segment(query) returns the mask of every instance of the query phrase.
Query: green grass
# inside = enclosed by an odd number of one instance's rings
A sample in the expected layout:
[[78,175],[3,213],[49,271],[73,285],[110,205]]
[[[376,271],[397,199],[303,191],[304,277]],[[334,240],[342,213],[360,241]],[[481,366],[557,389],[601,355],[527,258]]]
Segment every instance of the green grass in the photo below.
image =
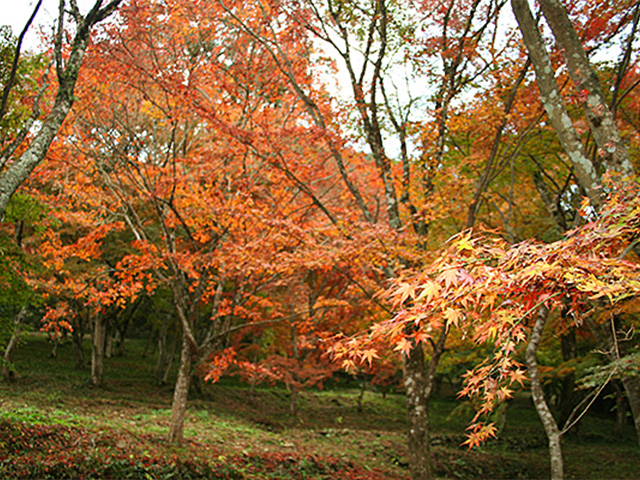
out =
[[[288,395],[284,389],[276,387],[258,388],[252,396],[247,387],[235,379],[223,379],[219,384],[204,386],[204,397],[191,397],[185,427],[187,445],[178,448],[167,445],[165,439],[169,428],[172,387],[155,387],[153,380],[156,355],[142,356],[144,341],[128,339],[126,356],[105,359],[105,388],[94,388],[90,383],[90,369],[75,370],[72,344],[60,345],[57,359],[50,358],[50,347],[44,335],[28,334],[14,355],[19,376],[14,383],[0,385],[0,423],[20,439],[32,434],[42,442],[41,452],[47,451],[47,439],[63,432],[62,439],[76,438],[68,448],[70,464],[82,458],[94,459],[86,465],[86,471],[116,472],[161,478],[172,475],[196,475],[199,468],[212,469],[224,478],[332,478],[336,471],[351,468],[351,478],[408,478],[405,439],[405,408],[403,395],[366,392],[362,412],[357,407],[358,390],[334,385],[331,389],[302,392],[299,415],[293,418],[288,412]],[[499,438],[470,452],[460,446],[470,413],[452,398],[434,398],[430,406],[434,466],[439,478],[548,478],[548,455],[544,433],[529,399],[523,394],[509,405],[506,425]],[[635,478],[640,470],[639,453],[634,431],[629,424],[621,435],[613,434],[613,420],[587,414],[577,434],[568,436],[563,441],[566,478]],[[0,447],[0,457],[13,464],[37,457],[39,449],[7,458]],[[54,463],[49,458],[38,460],[54,473],[65,467]],[[99,443],[106,452],[92,450]],[[87,341],[85,353],[89,359],[90,346]],[[145,466],[154,458],[155,466]],[[99,465],[100,455],[107,459]],[[186,458],[193,463],[179,463]]]

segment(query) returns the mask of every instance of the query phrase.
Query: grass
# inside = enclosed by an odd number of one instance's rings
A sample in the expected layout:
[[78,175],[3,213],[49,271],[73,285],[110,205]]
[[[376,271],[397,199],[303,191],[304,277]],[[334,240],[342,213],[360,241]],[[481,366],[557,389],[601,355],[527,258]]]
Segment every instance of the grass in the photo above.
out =
[[[328,478],[396,479],[408,478],[405,441],[404,399],[402,394],[366,393],[362,412],[357,409],[357,391],[339,383],[329,389],[303,392],[297,418],[288,414],[288,395],[281,387],[257,388],[252,396],[246,386],[233,379],[224,379],[218,384],[204,386],[204,396],[191,398],[185,426],[187,442],[181,447],[168,446],[165,441],[169,426],[172,389],[153,385],[155,356],[142,357],[143,341],[128,340],[126,357],[105,359],[105,388],[93,388],[89,381],[89,369],[75,370],[72,344],[58,347],[58,359],[49,358],[50,348],[44,335],[28,334],[14,356],[19,378],[12,384],[0,384],[0,439],[12,438],[25,449],[12,451],[6,439],[0,441],[0,475],[17,478],[29,462],[46,466],[30,478],[52,478],[64,474],[67,463],[77,469],[76,476],[88,478]],[[460,446],[468,418],[453,399],[435,397],[430,405],[434,468],[439,478],[545,478],[549,474],[546,440],[529,398],[517,398],[509,407],[506,426],[498,439],[470,452]],[[612,420],[588,414],[577,435],[568,436],[563,442],[566,478],[636,478],[640,463],[633,429],[628,425],[622,435],[614,435]]]

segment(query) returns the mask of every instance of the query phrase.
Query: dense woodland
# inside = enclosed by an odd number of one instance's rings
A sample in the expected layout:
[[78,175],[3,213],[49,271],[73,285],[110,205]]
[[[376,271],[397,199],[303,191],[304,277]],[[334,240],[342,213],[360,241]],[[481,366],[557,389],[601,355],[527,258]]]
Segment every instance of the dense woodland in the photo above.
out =
[[[63,343],[75,351],[75,362],[96,388],[109,384],[104,358],[127,355],[127,343],[135,338],[156,354],[155,384],[172,386],[173,398],[167,443],[183,443],[189,392],[228,376],[239,377],[252,391],[261,385],[285,385],[291,415],[297,414],[301,392],[318,388],[334,377],[351,378],[368,390],[402,392],[406,402],[408,469],[413,480],[433,478],[429,433],[429,401],[444,384],[475,412],[466,431],[465,447],[475,447],[499,434],[501,413],[517,392],[529,392],[548,440],[551,478],[563,478],[562,439],[589,409],[611,407],[619,429],[631,424],[640,439],[640,353],[635,332],[638,325],[640,198],[635,172],[640,166],[639,1],[573,0],[317,0],[241,2],[233,0],[99,0],[78,6],[75,0],[61,0],[57,22],[44,30],[37,50],[22,48],[23,33],[0,30],[0,264],[0,313],[4,380],[12,383],[20,373],[11,362],[25,331],[43,331],[50,337],[52,358]],[[82,342],[92,343],[90,357]]]

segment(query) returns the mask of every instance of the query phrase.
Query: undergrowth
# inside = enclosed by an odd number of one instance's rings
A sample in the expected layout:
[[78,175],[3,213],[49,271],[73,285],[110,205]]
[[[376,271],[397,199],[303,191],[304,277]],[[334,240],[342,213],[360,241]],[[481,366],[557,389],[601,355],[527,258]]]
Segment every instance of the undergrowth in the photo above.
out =
[[[366,393],[361,411],[357,404],[358,389],[349,389],[348,380],[333,381],[327,389],[302,392],[301,412],[295,418],[288,413],[288,393],[280,387],[263,387],[250,392],[247,386],[231,378],[203,388],[201,394],[190,397],[185,429],[186,442],[178,447],[167,444],[172,391],[170,386],[158,387],[153,384],[154,355],[142,357],[143,342],[129,341],[126,357],[106,359],[106,386],[96,389],[89,384],[89,370],[74,370],[72,345],[60,346],[57,359],[50,359],[47,342],[41,335],[29,334],[15,356],[18,378],[14,383],[0,385],[0,478],[67,479],[119,478],[152,479],[405,479],[409,477],[405,442],[404,401],[403,394]],[[543,478],[549,475],[546,438],[527,396],[518,397],[509,407],[506,424],[496,440],[469,452],[462,446],[467,419],[455,399],[439,396],[430,403],[433,469],[438,479],[491,478]],[[635,478],[640,468],[637,445],[631,426],[616,434],[610,418],[587,415],[577,433],[563,439],[566,478]]]

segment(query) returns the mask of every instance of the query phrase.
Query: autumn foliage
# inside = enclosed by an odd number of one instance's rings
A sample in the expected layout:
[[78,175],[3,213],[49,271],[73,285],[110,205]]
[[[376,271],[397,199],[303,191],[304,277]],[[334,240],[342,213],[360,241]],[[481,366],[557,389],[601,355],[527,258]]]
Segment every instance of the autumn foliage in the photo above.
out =
[[[195,377],[214,383],[225,375],[237,375],[252,385],[277,382],[286,386],[294,415],[299,390],[320,387],[340,369],[383,388],[403,375],[416,458],[429,455],[426,407],[443,354],[461,348],[473,350],[460,392],[477,408],[465,443],[471,448],[497,433],[488,418],[496,406],[530,384],[523,353],[532,344],[537,318],[549,316],[546,332],[576,333],[593,344],[617,340],[616,322],[634,324],[637,311],[640,192],[635,180],[615,175],[582,107],[594,92],[576,87],[576,73],[565,67],[566,50],[541,27],[554,92],[566,115],[565,124],[586,160],[576,162],[554,128],[529,45],[522,41],[522,26],[504,23],[509,3],[486,0],[340,2],[139,0],[112,4],[118,16],[97,26],[60,129],[1,220],[1,263],[11,275],[0,275],[0,286],[29,290],[29,295],[4,302],[14,313],[29,305],[40,318],[40,327],[54,339],[72,335],[83,368],[82,337],[93,329],[92,366],[101,372],[102,350],[124,316],[158,341],[161,357],[179,363],[170,439],[182,442],[187,397]],[[636,168],[639,149],[639,68],[634,50],[640,7],[632,2],[562,2],[606,92],[598,109],[608,113]],[[26,121],[22,103],[33,102],[40,88],[43,115],[55,110],[55,99],[45,86],[65,84],[42,55],[22,61],[36,79],[29,84],[20,70],[21,103],[11,99],[12,115],[0,128],[3,149]],[[53,40],[58,64],[72,55],[61,29]],[[0,158],[0,173],[10,171],[25,147]],[[634,377],[617,371],[622,354],[605,369],[607,380]],[[598,49],[622,52],[617,61],[596,61]],[[411,458],[414,477],[429,478],[428,468]],[[594,182],[586,185],[579,168],[586,161]],[[595,392],[605,383],[597,374],[589,378]],[[38,137],[27,129],[22,140]],[[602,337],[595,330],[613,325]]]
[[[526,243],[511,245],[493,235],[464,232],[450,240],[445,250],[425,271],[409,279],[399,281],[392,293],[395,306],[401,310],[393,319],[374,326],[366,339],[356,338],[337,350],[338,357],[347,357],[345,367],[351,363],[354,356],[361,361],[368,361],[376,355],[371,345],[382,340],[409,354],[420,354],[412,350],[433,339],[433,332],[442,329],[456,328],[472,332],[473,340],[479,344],[488,343],[493,346],[493,355],[465,375],[465,384],[460,394],[480,398],[479,407],[474,422],[491,412],[496,404],[512,397],[514,385],[523,384],[527,377],[522,365],[514,356],[518,345],[526,341],[535,317],[542,306],[550,310],[563,310],[567,324],[556,328],[580,328],[588,315],[605,322],[612,316],[636,311],[639,287],[637,262],[628,259],[638,238],[640,225],[640,207],[637,184],[630,182],[612,192],[605,207],[597,218],[568,234],[566,239],[549,244]],[[495,433],[492,426],[473,423],[467,443],[472,447]],[[583,213],[588,216],[589,206],[585,203]]]

